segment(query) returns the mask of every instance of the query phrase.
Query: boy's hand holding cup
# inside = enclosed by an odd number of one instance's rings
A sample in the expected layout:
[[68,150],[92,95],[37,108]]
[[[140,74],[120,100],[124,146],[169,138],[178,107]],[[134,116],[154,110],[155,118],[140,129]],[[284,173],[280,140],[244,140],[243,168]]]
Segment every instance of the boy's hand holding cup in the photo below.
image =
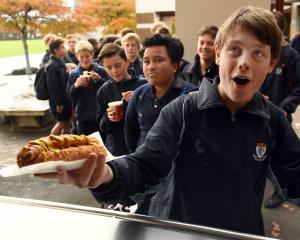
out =
[[122,120],[124,116],[123,111],[123,101],[114,101],[109,103],[108,104],[109,108],[107,110],[109,120],[113,122],[118,122]]

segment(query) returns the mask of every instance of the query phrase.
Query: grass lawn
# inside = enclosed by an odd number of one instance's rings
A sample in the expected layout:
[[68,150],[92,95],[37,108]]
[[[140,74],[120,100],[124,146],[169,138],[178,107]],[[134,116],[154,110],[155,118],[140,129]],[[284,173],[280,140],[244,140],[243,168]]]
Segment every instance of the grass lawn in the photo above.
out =
[[[24,55],[24,50],[23,45],[21,40],[1,40],[0,43],[0,58],[2,57],[6,57],[15,56]],[[43,42],[41,39],[38,39],[34,40],[27,40],[28,47],[29,51],[29,53],[40,53],[45,51],[45,47]]]

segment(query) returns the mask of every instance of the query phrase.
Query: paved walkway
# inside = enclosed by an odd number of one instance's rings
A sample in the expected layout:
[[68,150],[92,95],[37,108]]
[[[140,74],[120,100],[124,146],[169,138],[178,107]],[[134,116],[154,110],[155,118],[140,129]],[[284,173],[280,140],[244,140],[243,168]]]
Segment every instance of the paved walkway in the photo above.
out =
[[[1,65],[0,72],[0,79],[4,78],[3,77],[3,75],[10,74],[12,70],[16,69],[25,68],[26,64],[26,61],[25,56],[16,56],[12,57],[0,58],[0,67]],[[45,53],[40,53],[36,54],[32,54],[29,56],[30,62],[31,67],[39,67],[39,65],[41,61],[44,54]]]

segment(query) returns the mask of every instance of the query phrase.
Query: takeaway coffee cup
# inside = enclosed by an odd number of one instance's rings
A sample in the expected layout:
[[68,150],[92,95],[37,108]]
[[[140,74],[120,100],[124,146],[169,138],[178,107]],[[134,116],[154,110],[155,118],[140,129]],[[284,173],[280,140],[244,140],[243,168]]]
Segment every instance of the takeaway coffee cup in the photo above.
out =
[[123,119],[124,115],[123,114],[123,102],[121,101],[116,101],[108,103],[109,109],[110,107],[113,113],[113,118],[115,121],[119,121]]

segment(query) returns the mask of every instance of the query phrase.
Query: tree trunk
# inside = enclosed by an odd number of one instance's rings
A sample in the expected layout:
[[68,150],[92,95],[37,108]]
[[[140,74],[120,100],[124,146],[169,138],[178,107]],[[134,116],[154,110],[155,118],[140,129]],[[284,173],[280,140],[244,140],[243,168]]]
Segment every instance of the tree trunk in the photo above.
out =
[[27,75],[32,74],[32,71],[30,66],[29,55],[28,51],[27,38],[27,34],[26,30],[25,30],[21,32],[23,47],[24,47],[24,51],[26,60],[26,73]]

